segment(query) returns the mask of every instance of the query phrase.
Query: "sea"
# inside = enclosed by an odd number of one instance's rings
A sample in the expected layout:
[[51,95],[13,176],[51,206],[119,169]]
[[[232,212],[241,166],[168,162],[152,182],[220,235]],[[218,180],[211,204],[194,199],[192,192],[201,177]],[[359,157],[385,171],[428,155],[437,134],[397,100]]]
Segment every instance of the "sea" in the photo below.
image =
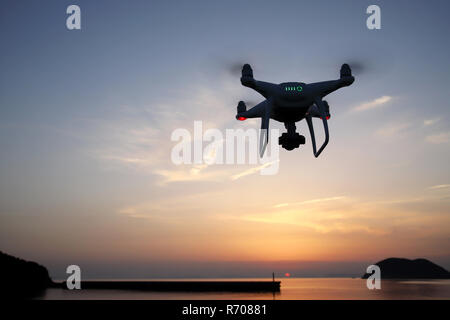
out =
[[[283,278],[276,281],[281,281],[281,291],[274,293],[249,293],[215,292],[202,293],[198,292],[157,292],[126,290],[102,290],[92,289],[68,290],[56,288],[47,289],[38,299],[53,300],[173,300],[372,300],[376,299],[395,300],[428,299],[450,300],[450,280],[381,280],[381,289],[367,289],[366,280],[355,278]],[[125,279],[136,281],[184,281],[268,281],[268,279],[247,278],[217,279]]]

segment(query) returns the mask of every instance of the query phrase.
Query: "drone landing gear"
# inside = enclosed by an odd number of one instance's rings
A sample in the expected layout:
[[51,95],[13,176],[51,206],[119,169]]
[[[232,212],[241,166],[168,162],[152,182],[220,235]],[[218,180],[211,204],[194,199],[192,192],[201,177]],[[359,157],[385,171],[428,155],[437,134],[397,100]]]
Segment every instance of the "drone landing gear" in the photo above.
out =
[[305,144],[305,136],[301,135],[294,130],[296,130],[295,123],[285,123],[285,126],[287,130],[287,132],[283,133],[279,138],[279,145],[281,145],[284,149],[289,150],[289,151],[299,147],[300,145]]

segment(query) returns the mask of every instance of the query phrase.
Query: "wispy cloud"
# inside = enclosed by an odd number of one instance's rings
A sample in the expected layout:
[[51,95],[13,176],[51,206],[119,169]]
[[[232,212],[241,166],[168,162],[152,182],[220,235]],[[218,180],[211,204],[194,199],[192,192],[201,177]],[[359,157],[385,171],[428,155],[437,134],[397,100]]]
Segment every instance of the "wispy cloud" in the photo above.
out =
[[424,120],[424,126],[431,126],[435,124],[440,121],[440,118],[436,118],[432,119],[428,119]]
[[226,174],[225,172],[221,171],[202,172],[206,165],[199,165],[193,167],[189,169],[184,168],[169,170],[171,169],[163,169],[154,171],[155,174],[160,176],[164,179],[161,182],[161,184],[176,182],[199,181],[214,181],[223,179]]
[[[132,106],[126,105],[118,108],[104,119],[89,120],[95,133],[90,135],[97,137],[94,146],[89,152],[96,158],[100,159],[107,170],[123,170],[127,171],[136,170],[141,173],[160,176],[163,183],[182,181],[190,181],[226,179],[230,176],[230,169],[223,166],[216,166],[212,167],[205,163],[211,163],[216,156],[214,148],[209,149],[208,153],[203,156],[204,164],[174,167],[170,161],[171,149],[177,143],[170,140],[172,131],[178,128],[186,128],[193,136],[193,123],[198,120],[202,120],[204,131],[210,128],[222,128],[233,118],[230,106],[228,91],[234,90],[237,84],[230,85],[226,78],[221,83],[228,89],[220,91],[216,91],[203,84],[193,84],[179,94],[164,100],[152,101],[146,106]],[[192,139],[201,139],[202,137],[192,137]],[[215,141],[219,144],[224,141]]]
[[383,127],[376,131],[376,135],[383,137],[390,137],[402,134],[407,129],[413,124],[409,123],[392,123]]
[[290,206],[300,205],[305,204],[309,204],[325,202],[332,201],[341,200],[347,198],[344,196],[334,196],[336,197],[321,198],[303,201],[299,202],[289,203],[281,203],[273,206],[274,208],[278,208]]
[[436,190],[437,189],[449,188],[450,186],[450,184],[440,184],[442,185],[437,185],[429,187],[428,189]]
[[444,132],[440,133],[427,136],[425,139],[428,142],[433,144],[437,144],[448,143],[450,140],[450,132]]
[[392,97],[390,96],[384,96],[380,97],[371,101],[365,102],[353,108],[353,111],[358,111],[356,112],[364,111],[376,108],[381,106],[392,100]]
[[384,235],[389,233],[391,231],[378,227],[369,226],[363,223],[350,222],[349,219],[338,217],[335,219],[331,219],[328,221],[316,221],[309,219],[306,221],[301,219],[297,219],[295,215],[290,215],[276,216],[270,215],[266,216],[250,215],[245,215],[238,218],[238,220],[271,224],[280,224],[300,227],[308,229],[320,234],[336,233],[343,234],[352,234],[363,233],[377,235]]
[[253,168],[251,168],[242,172],[231,176],[232,181],[233,180],[236,180],[245,176],[257,173],[258,172],[263,169],[268,167],[279,161],[279,159],[275,160]]

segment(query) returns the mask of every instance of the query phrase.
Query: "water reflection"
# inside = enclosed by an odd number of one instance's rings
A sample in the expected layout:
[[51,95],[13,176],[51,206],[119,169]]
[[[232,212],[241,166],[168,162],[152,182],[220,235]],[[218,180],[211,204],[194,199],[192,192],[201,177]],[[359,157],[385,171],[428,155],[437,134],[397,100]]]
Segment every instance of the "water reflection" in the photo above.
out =
[[[270,299],[281,300],[301,300],[305,299],[330,300],[341,299],[345,300],[352,299],[393,299],[397,300],[424,299],[450,299],[450,280],[413,280],[409,281],[401,280],[382,280],[381,290],[369,290],[366,286],[366,280],[343,278],[287,278],[281,280],[281,291],[277,293],[233,293],[221,292],[217,293],[151,292],[124,290],[78,290],[48,289],[40,299],[116,299],[161,300],[195,299],[204,300],[228,299],[245,300],[249,299],[260,300],[266,300]],[[204,279],[208,280],[232,280],[239,281],[264,280],[268,279]]]

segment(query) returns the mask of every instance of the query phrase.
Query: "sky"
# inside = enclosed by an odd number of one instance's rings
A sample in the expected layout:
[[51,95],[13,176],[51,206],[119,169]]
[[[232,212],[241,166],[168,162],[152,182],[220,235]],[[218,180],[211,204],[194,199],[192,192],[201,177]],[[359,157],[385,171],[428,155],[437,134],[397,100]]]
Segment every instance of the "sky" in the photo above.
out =
[[[449,91],[450,75],[448,31],[450,26],[448,1],[184,1],[174,2],[160,1],[7,1],[0,4],[0,250],[46,265],[53,277],[64,278],[67,265],[80,265],[84,276],[94,278],[209,277],[270,276],[272,271],[297,276],[361,275],[367,265],[388,257],[427,258],[450,269],[450,160]],[[259,165],[173,165],[171,133],[179,127],[193,132],[194,121],[202,121],[204,128],[232,129],[259,128],[259,120],[235,121],[238,100],[261,102],[263,97],[240,85],[239,74],[231,71],[236,65],[251,63],[256,79],[277,83],[291,81],[312,82],[337,79],[342,62],[355,66],[355,83],[326,97],[331,109],[329,145],[317,160],[313,155],[305,122],[297,127],[307,138],[306,145],[292,151],[280,150],[279,172],[275,175],[259,175]],[[73,3],[81,7],[81,30],[66,29],[66,8]],[[381,7],[381,30],[368,30],[366,8],[373,3]],[[271,127],[284,130],[283,125],[272,120]]]

